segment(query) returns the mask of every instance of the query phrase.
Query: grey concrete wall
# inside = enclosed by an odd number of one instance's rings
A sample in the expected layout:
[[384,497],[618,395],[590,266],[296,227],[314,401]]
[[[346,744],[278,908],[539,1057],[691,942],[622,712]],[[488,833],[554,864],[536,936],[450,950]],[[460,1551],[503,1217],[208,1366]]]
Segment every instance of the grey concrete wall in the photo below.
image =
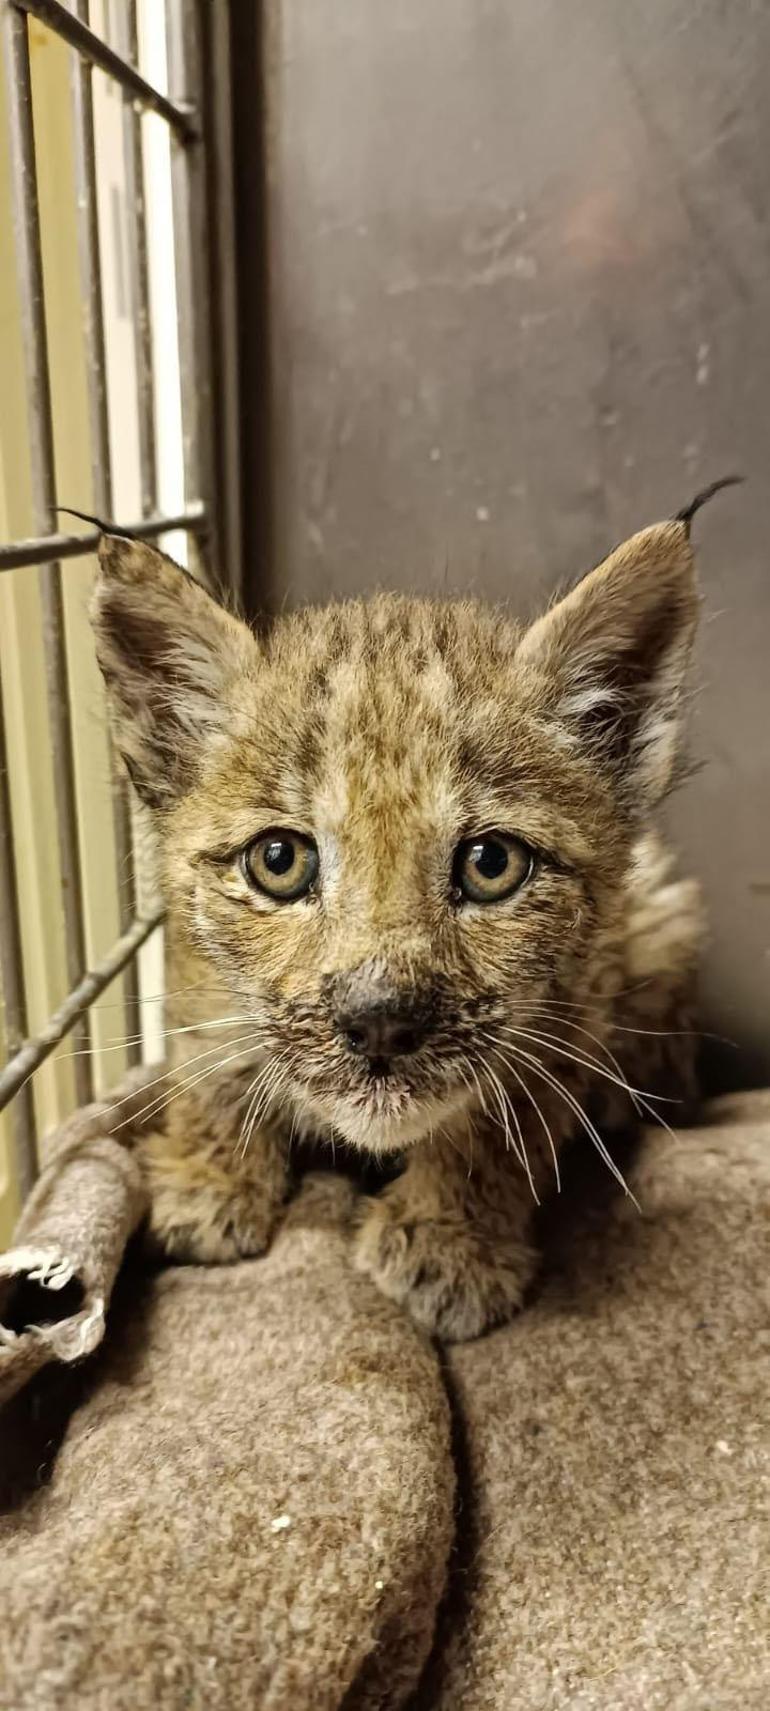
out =
[[704,878],[714,927],[705,999],[712,1024],[742,1042],[730,1078],[754,1078],[769,1071],[770,902],[768,454],[770,450],[770,7],[757,0],[312,0],[267,0],[268,200],[274,597],[304,600],[376,585],[485,591],[527,612],[561,579],[593,563],[622,535],[677,509],[712,478],[738,469],[749,484],[716,500],[696,524],[705,601],[693,746],[707,764],[674,807],[672,818],[687,860]]

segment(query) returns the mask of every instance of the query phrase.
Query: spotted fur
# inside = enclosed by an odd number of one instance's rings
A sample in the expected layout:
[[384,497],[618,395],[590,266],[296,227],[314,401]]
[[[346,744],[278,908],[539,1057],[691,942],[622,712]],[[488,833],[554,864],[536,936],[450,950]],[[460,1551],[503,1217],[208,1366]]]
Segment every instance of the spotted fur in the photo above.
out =
[[[165,1129],[146,1144],[156,1234],[171,1254],[215,1261],[265,1249],[291,1188],[292,1138],[297,1132],[406,1160],[402,1173],[379,1196],[363,1201],[353,1241],[354,1262],[429,1330],[450,1339],[474,1336],[519,1308],[535,1264],[532,1209],[558,1178],[559,1154],[571,1134],[610,1152],[609,1131],[653,1095],[691,1085],[689,1005],[701,925],[697,887],[675,877],[655,827],[655,812],[678,773],[680,709],[698,602],[686,520],[651,527],[620,547],[527,629],[486,605],[383,596],[288,614],[258,637],[153,548],[105,535],[93,607],[98,656],[109,689],[116,740],[137,789],[154,814],[168,914],[174,1086]],[[488,906],[458,900],[451,876],[458,840],[494,828],[518,835],[535,853],[531,878],[512,898]],[[421,1048],[380,1075],[350,1051],[339,1028],[340,1007],[362,992],[405,1001],[427,1030]],[[291,827],[316,840],[321,866],[311,895],[286,905],[253,890],[240,854],[264,829]]]

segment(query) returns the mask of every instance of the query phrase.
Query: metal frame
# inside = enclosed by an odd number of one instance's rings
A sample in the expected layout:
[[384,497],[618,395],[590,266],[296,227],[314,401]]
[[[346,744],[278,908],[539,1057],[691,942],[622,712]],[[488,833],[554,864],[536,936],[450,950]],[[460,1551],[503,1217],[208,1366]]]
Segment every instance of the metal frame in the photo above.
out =
[[182,140],[187,142],[197,140],[200,134],[193,108],[186,102],[174,103],[146,81],[133,63],[116,52],[89,28],[81,3],[75,15],[61,0],[8,0],[12,9],[35,17],[75,50],[92,66],[96,66],[112,78],[141,106],[156,113],[174,128]]
[[[104,42],[90,29],[88,0],[74,0],[72,11],[58,0],[2,0],[15,234],[20,280],[36,537],[0,545],[0,573],[37,564],[41,587],[69,993],[42,1029],[29,1039],[0,684],[0,985],[10,1058],[0,1073],[0,1109],[13,1099],[17,1175],[22,1193],[29,1191],[37,1166],[34,1108],[29,1078],[68,1033],[75,1038],[75,1089],[81,1102],[91,1096],[90,1056],[87,1051],[89,1005],[121,971],[128,971],[129,1034],[139,1040],[135,960],[139,949],[163,919],[160,906],[138,915],[133,877],[130,810],[122,782],[115,789],[116,854],[122,871],[131,874],[122,903],[120,937],[97,967],[87,971],[62,590],[62,561],[94,551],[101,533],[97,528],[79,535],[58,532],[51,406],[31,90],[27,14],[43,23],[73,49],[73,108],[78,225],[95,507],[106,520],[113,515],[91,73],[96,66],[120,86],[125,100],[124,151],[129,205],[132,306],[136,355],[142,518],[128,527],[110,523],[115,532],[149,539],[180,527],[205,544],[221,577],[220,527],[231,553],[240,550],[240,521],[227,498],[217,506],[213,445],[217,425],[225,421],[233,456],[233,374],[214,389],[211,355],[224,340],[232,347],[235,312],[231,273],[219,301],[213,276],[225,262],[218,228],[216,245],[209,242],[209,186],[228,179],[230,162],[209,159],[208,134],[221,149],[222,119],[212,111],[201,44],[211,26],[202,0],[169,0],[167,11],[169,81],[185,98],[171,99],[147,82],[138,69],[136,0],[126,0],[123,53]],[[170,127],[184,444],[185,508],[174,516],[158,511],[149,283],[142,154],[141,111],[156,113]],[[239,588],[243,576],[237,558],[229,557],[230,584]]]

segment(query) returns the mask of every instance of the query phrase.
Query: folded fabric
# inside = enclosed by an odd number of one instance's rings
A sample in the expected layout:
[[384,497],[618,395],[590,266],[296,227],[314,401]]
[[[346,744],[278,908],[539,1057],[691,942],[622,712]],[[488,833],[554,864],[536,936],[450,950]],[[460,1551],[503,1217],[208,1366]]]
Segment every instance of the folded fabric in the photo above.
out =
[[344,1264],[345,1222],[352,1191],[340,1179],[309,1179],[266,1259],[220,1268],[170,1268],[132,1291],[124,1312],[118,1308],[87,1399],[76,1412],[48,1483],[0,1523],[0,1704],[4,1711],[138,1711],[142,1708],[206,1711],[332,1711],[378,1711],[404,1704],[428,1655],[451,1542],[454,1481],[447,1406],[435,1353],[404,1317]]
[[[536,1299],[513,1325],[442,1356],[346,1262],[351,1186],[330,1175],[307,1180],[266,1258],[225,1268],[174,1267],[152,1274],[140,1258],[119,1280],[104,1348],[82,1369],[76,1393],[57,1414],[51,1402],[54,1365],[19,1392],[0,1418],[0,1445],[19,1472],[0,1531],[0,1707],[6,1711],[438,1711],[756,1711],[768,1701],[767,1563],[770,1556],[767,1271],[770,1093],[717,1101],[694,1131],[647,1134],[630,1178],[642,1211],[588,1174],[585,1156],[544,1224],[545,1266]],[[36,1247],[44,1203],[24,1227]]]

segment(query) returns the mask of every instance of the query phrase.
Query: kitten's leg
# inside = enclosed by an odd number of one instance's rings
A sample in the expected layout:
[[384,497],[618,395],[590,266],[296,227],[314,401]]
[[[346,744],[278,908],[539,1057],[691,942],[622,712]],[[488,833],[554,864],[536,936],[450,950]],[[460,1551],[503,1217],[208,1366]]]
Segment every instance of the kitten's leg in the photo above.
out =
[[139,1144],[150,1192],[149,1233],[165,1253],[175,1259],[208,1263],[230,1261],[265,1252],[290,1189],[286,1141],[280,1131],[267,1123],[256,1126],[244,1151],[239,1141],[243,1109],[235,1110],[225,1091],[217,1109],[210,1095],[205,1102],[180,1100],[166,1133],[152,1133]]
[[[448,1341],[466,1340],[510,1318],[520,1307],[538,1261],[532,1230],[535,1201],[524,1170],[506,1146],[502,1131],[481,1128],[455,1145],[437,1137],[414,1148],[404,1173],[377,1198],[367,1201],[355,1247],[355,1265],[376,1282],[385,1294],[405,1306],[424,1329]],[[532,1134],[527,1143],[532,1166],[543,1185],[542,1155],[537,1138]]]

